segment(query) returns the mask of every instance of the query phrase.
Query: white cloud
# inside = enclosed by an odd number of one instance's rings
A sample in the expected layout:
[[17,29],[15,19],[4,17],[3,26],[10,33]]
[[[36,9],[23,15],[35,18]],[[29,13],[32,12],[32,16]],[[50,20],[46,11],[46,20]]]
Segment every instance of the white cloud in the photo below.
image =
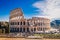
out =
[[60,18],[60,0],[47,0],[43,1],[38,1],[33,4],[33,7],[38,8],[38,12],[37,15],[34,16],[41,16],[39,15],[40,13],[40,9],[42,12],[43,17],[46,17],[52,19]]
[[0,17],[0,21],[5,21],[9,22],[9,16],[7,15]]

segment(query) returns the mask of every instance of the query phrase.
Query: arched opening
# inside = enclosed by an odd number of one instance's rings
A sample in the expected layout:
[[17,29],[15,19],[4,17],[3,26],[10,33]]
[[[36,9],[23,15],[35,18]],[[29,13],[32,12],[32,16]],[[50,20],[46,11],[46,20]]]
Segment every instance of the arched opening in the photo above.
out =
[[22,22],[19,24],[22,25]]
[[24,20],[23,25],[25,25],[25,21]]
[[19,31],[20,32],[22,32],[22,26]]
[[19,21],[18,24],[19,26]]
[[23,28],[23,32],[25,32],[25,28]]
[[27,32],[30,32],[29,29],[30,28],[27,28]]
[[34,33],[36,30],[36,28],[34,28]]
[[30,25],[28,21],[27,23],[28,27]]

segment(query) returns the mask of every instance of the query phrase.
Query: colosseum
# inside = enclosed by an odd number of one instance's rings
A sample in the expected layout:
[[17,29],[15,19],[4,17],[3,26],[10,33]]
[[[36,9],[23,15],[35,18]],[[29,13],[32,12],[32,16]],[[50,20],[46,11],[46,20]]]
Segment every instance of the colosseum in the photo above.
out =
[[49,30],[50,28],[50,20],[46,18],[38,17],[33,17],[30,19],[28,19],[24,18],[24,15],[21,9],[22,8],[17,8],[13,10],[10,12],[9,24],[10,28],[10,32],[12,33],[16,32],[14,33],[19,33],[32,32],[40,31]]

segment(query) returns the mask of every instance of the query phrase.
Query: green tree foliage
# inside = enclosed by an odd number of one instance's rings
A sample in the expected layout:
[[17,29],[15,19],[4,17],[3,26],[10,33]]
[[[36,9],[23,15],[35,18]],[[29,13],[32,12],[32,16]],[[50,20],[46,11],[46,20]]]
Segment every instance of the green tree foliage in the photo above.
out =
[[[9,33],[9,23],[7,22],[0,22],[0,30],[1,28],[3,33],[5,31],[5,33]],[[5,29],[6,30],[4,30],[4,29]]]

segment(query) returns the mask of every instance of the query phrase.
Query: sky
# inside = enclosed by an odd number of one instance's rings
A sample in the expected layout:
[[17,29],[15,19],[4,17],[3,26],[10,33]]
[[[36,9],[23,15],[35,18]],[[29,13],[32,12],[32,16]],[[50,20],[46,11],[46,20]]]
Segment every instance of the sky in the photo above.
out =
[[10,11],[16,8],[22,8],[23,13],[25,17],[25,18],[38,17],[43,17],[51,19],[49,20],[60,19],[60,0],[0,0],[0,21],[9,21]]

